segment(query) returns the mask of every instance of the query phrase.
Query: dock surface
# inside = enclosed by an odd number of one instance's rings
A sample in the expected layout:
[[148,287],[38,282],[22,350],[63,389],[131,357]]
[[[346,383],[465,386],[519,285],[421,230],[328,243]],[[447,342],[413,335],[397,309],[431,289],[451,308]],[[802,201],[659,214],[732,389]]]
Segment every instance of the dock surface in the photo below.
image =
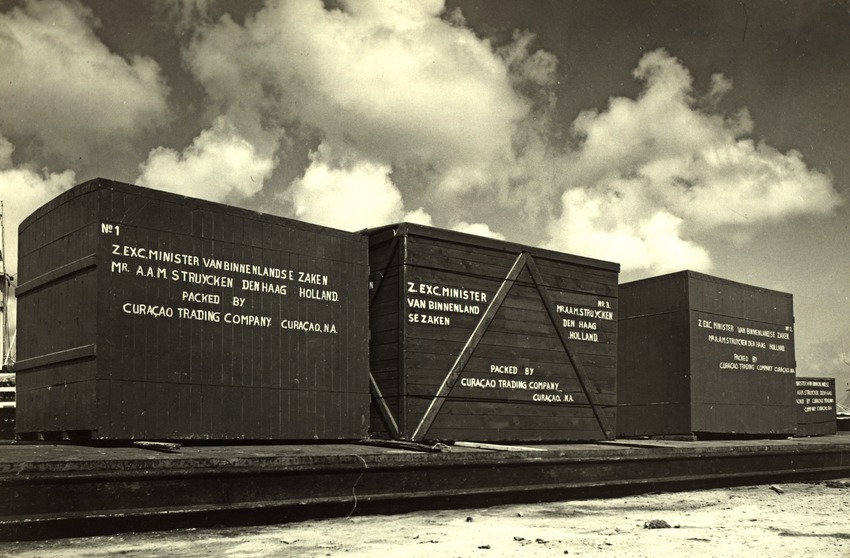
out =
[[172,453],[141,448],[55,443],[10,443],[0,447],[0,540],[27,540],[188,527],[274,523],[359,514],[382,514],[414,510],[594,498],[638,493],[797,480],[818,480],[850,476],[850,432],[830,436],[766,440],[675,441],[667,440],[615,440],[610,442],[530,445],[499,449],[453,445],[392,447],[363,443],[252,445],[184,445]]

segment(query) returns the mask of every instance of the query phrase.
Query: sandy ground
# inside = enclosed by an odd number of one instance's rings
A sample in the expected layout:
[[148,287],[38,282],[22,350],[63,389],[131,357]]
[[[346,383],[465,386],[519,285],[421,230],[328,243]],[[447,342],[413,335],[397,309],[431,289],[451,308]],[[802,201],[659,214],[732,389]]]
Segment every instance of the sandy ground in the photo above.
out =
[[217,556],[250,557],[282,556],[313,557],[335,556],[358,557],[432,557],[595,556],[640,557],[672,556],[757,557],[850,557],[850,479],[835,481],[754,486],[680,493],[665,493],[610,499],[493,507],[488,509],[419,512],[401,515],[357,517],[248,528],[196,529],[114,536],[0,544],[0,556],[30,557],[175,556]]

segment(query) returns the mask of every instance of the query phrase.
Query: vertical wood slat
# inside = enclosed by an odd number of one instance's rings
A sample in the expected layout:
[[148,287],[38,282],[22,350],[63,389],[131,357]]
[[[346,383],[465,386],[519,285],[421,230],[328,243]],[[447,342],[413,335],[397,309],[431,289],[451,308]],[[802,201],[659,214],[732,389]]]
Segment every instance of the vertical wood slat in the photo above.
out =
[[[408,432],[408,422],[409,402],[406,396],[408,387],[407,368],[407,353],[405,345],[408,333],[408,329],[405,313],[399,309],[398,316],[398,346],[397,357],[398,387],[399,401],[398,406],[399,428],[400,432]],[[405,290],[405,282],[407,278],[409,247],[409,239],[405,229],[401,236],[400,253],[400,271],[397,276],[399,297],[403,297]],[[399,228],[396,232],[397,236],[403,229]]]
[[582,389],[601,429],[606,439],[610,440],[614,438],[614,433],[609,426],[601,410],[595,395],[589,388],[589,382],[579,358],[572,349],[570,344],[563,330],[559,325],[559,318],[553,301],[543,281],[534,259],[529,254],[525,264],[531,275],[538,292],[543,300],[544,306],[551,321],[554,326],[563,347],[574,369]]
[[489,306],[482,316],[431,402],[422,419],[411,437],[415,441],[419,441],[424,438],[444,403],[446,398],[496,315],[519,274],[528,261],[529,255],[523,251],[517,258],[508,274],[498,289]]

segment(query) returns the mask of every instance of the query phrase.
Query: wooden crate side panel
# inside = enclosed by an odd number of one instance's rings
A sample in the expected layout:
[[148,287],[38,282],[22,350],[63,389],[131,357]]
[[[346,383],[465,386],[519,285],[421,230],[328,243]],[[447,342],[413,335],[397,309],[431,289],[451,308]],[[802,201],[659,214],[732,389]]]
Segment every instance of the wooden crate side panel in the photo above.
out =
[[[401,379],[402,399],[400,427],[403,437],[410,438],[422,419],[430,402],[443,382],[500,285],[503,277],[494,278],[442,270],[431,267],[432,261],[423,261],[416,249],[420,239],[406,238],[406,254],[401,296],[397,303],[400,307],[403,334]],[[499,273],[507,274],[511,261],[505,270],[499,269]]]
[[797,436],[813,436],[830,435],[837,433],[836,408],[836,399],[835,378],[811,377],[796,377],[796,404]]
[[608,272],[619,273],[620,265],[616,263],[529,246],[485,237],[410,223],[393,226],[398,234],[402,234],[409,238],[425,240],[448,246],[456,245],[473,247],[478,251],[489,251],[514,254],[527,253],[531,255],[536,259],[547,259],[563,263],[579,265],[583,268]]
[[[394,421],[399,422],[401,413],[401,384],[400,361],[401,316],[398,301],[400,296],[402,244],[391,231],[385,231],[375,237],[369,237],[369,267],[370,307],[369,311],[370,347],[370,372],[383,396],[383,401]],[[392,433],[373,395],[370,405],[370,433],[391,438]]]
[[793,312],[793,299],[792,295],[726,280],[706,275],[689,272],[689,309],[725,316],[745,318],[752,321],[792,326],[794,321]]
[[[438,240],[422,237],[409,237],[409,249],[408,262],[414,265],[431,268],[435,270],[491,279],[504,278],[520,252],[495,250],[464,244],[445,243]],[[544,285],[554,289],[581,292],[592,292],[614,297],[617,295],[616,273],[569,263],[549,260],[540,258],[539,265]],[[533,254],[534,250],[529,247],[529,252]]]
[[680,272],[622,284],[619,289],[620,318],[624,319],[657,314],[662,314],[685,310],[689,309],[688,286],[688,277],[687,272]]
[[619,344],[617,388],[618,399],[617,436],[630,436],[684,434],[691,433],[690,398],[690,368],[688,311],[673,312],[620,319],[619,324]]
[[[33,250],[19,256],[19,273],[17,278],[19,290],[24,294],[36,285],[50,284],[51,280],[64,275],[69,275],[96,263],[91,260],[96,252],[97,240],[97,231],[96,222],[85,224],[78,219],[71,223],[57,224],[57,237],[51,238],[41,250]],[[57,210],[45,216],[46,223],[36,221],[23,232],[24,237],[21,242],[31,243],[30,234],[43,227],[49,228],[53,222],[66,212]],[[73,228],[66,233],[63,228]]]
[[379,291],[375,294],[370,307],[370,343],[377,345],[398,345],[400,332],[399,321],[399,294],[400,272],[397,265],[386,270],[386,274],[382,281]]
[[96,220],[97,200],[93,194],[71,195],[64,204],[49,203],[25,221],[20,230],[19,270],[17,296],[18,309],[17,338],[17,430],[22,433],[43,431],[80,430],[91,428],[97,414],[93,380],[97,377],[93,357],[96,352],[96,333],[97,283],[95,254],[96,250]]
[[[571,439],[569,423],[552,416],[551,410],[567,415],[588,404],[553,323],[529,274],[526,270],[519,277],[463,370],[447,400],[473,404],[473,414],[482,413],[497,425],[505,421],[493,412],[516,413],[512,406],[526,405],[523,410],[530,412],[525,425],[514,433],[519,439],[539,439],[530,430],[542,431],[551,439]],[[493,264],[500,258],[483,258],[487,263],[466,259],[446,270],[433,267],[434,259],[440,265],[449,265],[444,253],[423,252],[430,258],[422,261],[421,239],[417,239],[409,255],[407,274],[404,304],[408,322],[405,344],[408,413],[411,429],[415,428],[494,296],[515,259],[502,257],[499,265]],[[610,319],[605,324],[589,313],[583,324],[559,322],[558,326],[583,336],[571,341],[578,356],[588,355],[597,360],[590,388],[602,390],[600,404],[609,406],[607,411],[613,419],[615,408],[616,319]],[[463,430],[468,421],[460,415],[440,411],[427,437]],[[596,308],[601,300],[592,294],[557,291],[553,296],[559,304],[570,305],[570,311],[591,301]],[[511,432],[498,429],[485,439],[511,440]],[[611,318],[616,314],[616,301],[608,296],[607,304]],[[547,422],[550,427],[540,430],[540,421]],[[604,437],[597,424],[595,437]]]
[[[437,420],[429,432],[429,438],[437,440],[496,442],[592,441],[600,439],[599,426],[590,408],[573,408],[569,414],[543,405],[471,401],[452,399],[445,404]],[[609,419],[614,420],[612,414]]]
[[[465,374],[478,374],[482,377],[499,380],[523,375],[522,380],[559,381],[562,388],[569,386],[572,392],[561,394],[573,398],[586,399],[581,390],[576,373],[566,354],[536,289],[517,282],[511,291],[466,367]],[[578,329],[574,323],[565,329],[568,335],[581,332],[594,337],[571,340],[576,354],[582,357],[586,354],[601,355],[613,366],[616,355],[616,322],[588,317],[579,321],[585,329]],[[612,388],[615,377],[615,366],[604,367],[596,366],[593,379],[605,382],[607,387]],[[491,350],[498,350],[497,362],[514,362],[514,365],[503,365],[499,370],[508,368],[511,372],[491,372],[494,357]],[[499,398],[525,400],[527,395],[515,391],[513,395],[503,394]],[[569,297],[569,293],[559,293],[562,297]],[[580,357],[581,364],[585,365],[585,359]],[[526,370],[531,376],[524,377]]]
[[87,231],[80,235],[80,229],[86,229],[88,224],[97,222],[97,196],[91,188],[81,188],[77,187],[42,207],[24,221],[19,228],[19,249],[18,282],[19,286],[66,263],[72,262],[93,253],[95,248],[94,238]]
[[[110,241],[102,243],[102,256],[123,265],[123,270],[107,271],[103,320],[121,333],[121,348],[113,353],[117,358],[129,353],[138,367],[109,366],[110,375],[118,379],[144,379],[154,381],[173,381],[181,377],[193,383],[264,385],[282,388],[291,384],[365,390],[365,379],[333,373],[349,367],[365,370],[366,351],[362,341],[366,339],[365,267],[223,243],[196,245],[197,238],[170,235],[164,241],[161,231],[123,226],[121,244]],[[190,264],[154,261],[129,255],[133,253],[155,253],[187,255]],[[264,273],[283,274],[283,278],[211,267],[213,262],[227,266],[233,261]],[[171,351],[149,354],[150,347],[172,347]],[[299,276],[319,283],[299,282]],[[182,341],[177,345],[165,341],[177,338]],[[149,366],[152,356],[157,365]]]
[[[370,337],[369,344],[370,372],[382,394],[387,408],[395,421],[399,420],[400,383],[399,360],[400,338],[400,316],[398,303],[399,279],[399,266],[394,266],[384,272],[385,276],[381,278],[380,290],[376,294],[370,305]],[[390,437],[391,431],[373,398],[370,404],[370,432]]]
[[[248,440],[286,439],[295,440],[333,439],[358,439],[366,429],[368,416],[362,410],[368,406],[368,396],[310,390],[290,390],[243,386],[225,386],[111,380],[99,383],[98,389],[102,396],[111,400],[113,411],[94,434],[97,439],[179,439]],[[311,416],[311,420],[305,421],[304,416]]]
[[[569,429],[569,419],[575,417],[586,417],[594,421],[593,427],[595,439],[599,440],[605,437],[585,399],[580,401],[576,400],[558,405],[548,401],[537,402],[527,399],[486,398],[479,395],[473,398],[465,398],[453,392],[445,401],[431,428],[435,429],[462,430],[467,423],[466,415],[480,414],[484,421],[490,420],[495,424],[501,424],[505,417],[519,416],[536,417],[548,421],[546,428],[552,440],[570,440],[572,435]],[[424,415],[432,401],[432,396],[411,396],[406,397],[410,414],[420,419]],[[604,399],[601,408],[607,420],[613,425],[616,416],[615,401],[609,400],[613,404],[605,405]],[[535,434],[519,432],[525,428],[540,429],[539,425],[518,424],[518,430],[512,434],[516,439]],[[498,416],[493,409],[502,409],[506,416]],[[426,438],[434,438],[434,430],[429,430]],[[512,437],[506,436],[502,441],[510,441]],[[458,409],[467,409],[462,414]],[[546,394],[544,389],[538,393]]]
[[826,436],[837,434],[837,420],[830,420],[826,421],[802,424],[797,424],[797,431],[795,435],[798,437]]
[[792,408],[790,412],[788,406],[780,404],[774,405],[761,404],[757,405],[747,404],[705,403],[695,402],[692,407],[694,427],[694,432],[698,434],[703,433],[715,435],[730,434],[782,436],[792,435],[796,433],[796,423]]
[[555,292],[566,291],[577,293],[589,293],[596,297],[605,297],[612,300],[619,297],[618,273],[607,270],[583,267],[576,264],[570,264],[542,258],[535,258],[544,285]]
[[402,263],[400,257],[401,252],[399,248],[400,240],[393,235],[385,235],[385,237],[379,238],[367,237],[368,247],[368,258],[370,273],[370,288],[378,286],[382,279],[386,270],[399,267]]
[[89,318],[96,310],[97,283],[94,272],[97,234],[96,227],[97,198],[92,194],[72,196],[65,204],[48,204],[21,224],[19,239],[19,266],[17,295],[19,311],[17,347],[18,360],[21,361],[95,343],[94,324]]
[[[477,278],[465,279],[465,288],[478,289],[484,302],[444,302],[424,294],[408,294],[405,301],[408,306],[408,320],[416,331],[407,342],[408,351],[430,353],[434,349],[427,342],[432,340],[434,345],[445,343],[445,353],[457,355],[457,343],[462,346],[475,326],[497,286],[497,281]],[[617,302],[615,298],[579,293],[550,291],[559,316],[559,323],[575,346],[577,353],[586,358],[605,356],[616,359]],[[540,297],[535,288],[526,283],[517,283],[523,287],[515,291],[500,309],[499,317],[489,328],[490,332],[512,335],[519,331],[528,336],[529,342],[537,348],[541,345],[563,352],[559,338],[551,336],[551,322],[542,307]],[[421,270],[428,281],[435,281],[437,272],[430,270]],[[443,328],[419,327],[435,324],[426,324],[436,316]],[[449,304],[455,311],[443,311],[441,304]],[[420,283],[415,283],[414,288],[420,287]],[[503,342],[495,340],[494,345]]]
[[733,316],[723,316],[692,310],[689,319],[691,333],[691,395],[693,406],[693,431],[698,432],[748,434],[771,434],[794,433],[796,428],[794,335],[791,321],[770,324]]
[[189,198],[111,181],[100,181],[99,195],[106,201],[102,203],[99,218],[106,221],[120,217],[116,223],[143,228],[152,228],[177,235],[186,235],[269,250],[281,250],[291,254],[360,264],[364,262],[366,239],[359,235],[284,218],[255,212],[204,200]]
[[25,383],[28,368],[48,356],[96,344],[97,278],[97,267],[88,267],[75,273],[63,276],[45,285],[18,297],[18,332],[17,336],[18,360],[21,364],[19,380]]
[[[85,380],[46,386],[16,388],[16,431],[20,434],[47,432],[60,432],[78,430],[91,430],[97,425],[100,418],[95,393],[95,381]],[[92,377],[93,373],[89,371],[80,372],[79,368],[93,366],[79,365],[69,375]],[[35,371],[36,375],[41,371]]]

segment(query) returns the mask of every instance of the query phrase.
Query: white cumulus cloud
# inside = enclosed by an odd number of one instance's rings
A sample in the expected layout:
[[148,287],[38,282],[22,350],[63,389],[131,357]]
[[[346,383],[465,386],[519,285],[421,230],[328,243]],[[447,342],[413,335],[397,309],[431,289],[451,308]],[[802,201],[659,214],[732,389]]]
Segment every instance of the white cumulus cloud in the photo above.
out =
[[612,98],[606,110],[584,112],[574,121],[573,131],[580,142],[576,150],[568,155],[569,164],[562,179],[561,214],[548,225],[549,247],[621,262],[624,270],[667,271],[688,268],[707,271],[711,266],[710,255],[701,244],[702,235],[715,233],[722,225],[741,224],[749,226],[796,215],[829,213],[841,202],[829,176],[807,167],[797,151],[783,152],[747,137],[752,131],[752,122],[746,109],[727,117],[699,106],[713,106],[732,86],[728,79],[716,75],[704,100],[695,97],[691,75],[681,62],[661,49],[644,55],[633,74],[646,85],[637,99]]
[[406,213],[401,194],[390,178],[391,169],[388,165],[343,157],[335,157],[327,146],[321,146],[311,156],[312,162],[303,175],[293,183],[290,194],[294,203],[297,218],[314,223],[352,231],[402,221],[430,224],[432,218],[421,208]]
[[202,82],[208,85],[215,95],[244,99],[243,81],[208,80],[219,70],[249,78],[265,91],[255,91],[257,104],[270,103],[286,109],[286,113],[314,125],[336,141],[345,142],[366,154],[389,160],[411,157],[474,161],[509,148],[511,121],[521,116],[526,108],[509,85],[506,69],[485,42],[478,40],[469,30],[454,27],[437,18],[442,2],[425,3],[343,2],[347,10],[326,10],[318,0],[270,4],[237,35],[232,28],[223,27],[224,35],[211,31],[195,44],[190,60]]
[[452,229],[456,231],[495,239],[501,240],[505,240],[505,236],[492,230],[486,223],[470,223],[462,221],[453,226]]
[[270,157],[262,156],[225,118],[218,118],[210,128],[202,131],[192,144],[181,152],[169,148],[159,147],[151,151],[146,162],[140,166],[141,173],[136,182],[140,185],[220,202],[227,201],[235,202],[253,195],[262,189],[264,181],[272,174],[277,161]]
[[[0,135],[0,199],[3,203],[2,219],[5,230],[5,250],[2,255],[6,272],[13,277],[15,285],[17,281],[19,249],[17,239],[17,231],[20,223],[41,206],[75,184],[75,175],[73,171],[67,170],[59,173],[51,172],[45,169],[39,170],[30,165],[14,165],[12,159],[15,148],[6,138]],[[16,301],[13,297],[9,302],[9,330],[14,332],[16,325]]]
[[[446,187],[467,189],[491,178],[484,170],[493,161],[510,159],[515,126],[529,112],[529,103],[513,86],[508,65],[487,40],[480,39],[469,29],[442,18],[442,0],[425,2],[341,1],[338,9],[327,9],[320,0],[303,0],[295,2],[271,2],[240,26],[227,17],[200,31],[185,53],[188,67],[220,110],[254,114],[266,130],[308,128],[320,135],[324,144],[355,154],[364,161],[397,167],[427,169],[420,175],[437,184],[448,174],[465,176],[464,181],[447,180]],[[534,70],[527,66],[526,71],[539,77],[545,66]],[[423,188],[423,180],[405,188]]]
[[4,256],[7,272],[16,276],[18,262],[17,229],[21,222],[38,208],[75,184],[75,175],[73,171],[51,172],[45,169],[39,170],[30,165],[14,165],[12,161],[14,146],[5,138],[0,135],[0,199],[3,203],[6,235],[6,252]]
[[96,36],[94,30],[99,25],[90,10],[73,1],[30,0],[0,15],[0,55],[3,77],[0,81],[0,131],[18,144],[23,137],[37,145],[33,150],[70,160],[85,156],[97,147],[109,146],[163,123],[167,117],[167,87],[157,63],[148,57],[133,56],[128,59],[111,52]]
[[550,225],[550,231],[556,239],[548,247],[595,257],[619,263],[624,270],[649,269],[661,273],[684,269],[707,270],[711,265],[709,253],[694,242],[682,238],[683,220],[665,210],[627,197],[597,195],[582,189],[574,189],[564,193],[562,201],[564,207],[562,216]]

